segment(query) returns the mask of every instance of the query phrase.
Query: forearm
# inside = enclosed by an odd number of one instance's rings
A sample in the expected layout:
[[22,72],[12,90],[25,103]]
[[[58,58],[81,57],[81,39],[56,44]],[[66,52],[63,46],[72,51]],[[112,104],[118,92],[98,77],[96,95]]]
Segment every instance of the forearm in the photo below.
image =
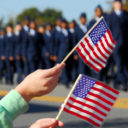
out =
[[25,101],[21,95],[22,94],[20,94],[15,90],[13,90],[8,94],[0,101],[0,105],[2,106],[7,110],[8,114],[8,115],[11,120],[12,121],[21,114],[27,111],[28,109],[28,105],[26,101]]

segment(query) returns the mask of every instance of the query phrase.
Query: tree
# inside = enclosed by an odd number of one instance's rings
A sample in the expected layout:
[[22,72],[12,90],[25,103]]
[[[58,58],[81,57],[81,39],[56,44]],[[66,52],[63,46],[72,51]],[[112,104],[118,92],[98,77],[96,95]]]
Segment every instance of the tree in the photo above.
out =
[[3,27],[3,19],[4,18],[0,19],[0,27]]
[[36,19],[40,17],[41,17],[42,13],[36,8],[35,7],[26,9],[22,12],[20,12],[22,13],[18,15],[16,19],[18,19],[16,20],[22,22],[23,21],[25,16],[28,15],[29,15],[31,19]]
[[49,9],[47,9],[42,12],[42,16],[45,22],[52,22],[50,23],[55,24],[55,21],[57,17],[63,17],[62,12],[57,10],[48,8]]
[[125,0],[124,7],[124,9],[128,11],[128,0]]

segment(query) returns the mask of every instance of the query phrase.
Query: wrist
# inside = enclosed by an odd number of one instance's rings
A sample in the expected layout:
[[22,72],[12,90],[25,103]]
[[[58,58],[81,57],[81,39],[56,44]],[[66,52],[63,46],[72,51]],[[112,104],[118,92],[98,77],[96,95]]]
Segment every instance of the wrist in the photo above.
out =
[[14,89],[24,98],[24,100],[28,103],[31,101],[32,97],[27,91],[28,90],[23,88],[19,86]]

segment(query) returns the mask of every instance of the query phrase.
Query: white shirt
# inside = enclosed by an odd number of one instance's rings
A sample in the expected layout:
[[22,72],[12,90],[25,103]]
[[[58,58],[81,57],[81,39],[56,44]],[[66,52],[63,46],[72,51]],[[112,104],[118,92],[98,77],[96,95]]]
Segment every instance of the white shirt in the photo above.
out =
[[95,19],[97,22],[100,18],[96,16],[95,15]]
[[115,10],[116,15],[119,16],[121,15],[122,11],[120,10]]
[[8,32],[7,31],[7,36],[10,37],[12,36],[12,33]]
[[61,27],[60,26],[56,26],[56,29],[59,33],[61,31]]
[[68,36],[68,32],[67,29],[62,29],[62,34],[63,32],[64,36]]
[[23,25],[25,26],[23,27],[25,31],[29,32],[27,31],[29,31],[29,27],[27,25]]
[[87,26],[82,24],[80,24],[80,28],[85,34],[87,31]]
[[46,31],[46,35],[50,37],[51,37],[51,33],[47,30]]
[[74,33],[76,31],[72,28],[69,29],[70,33]]
[[35,30],[34,29],[30,29],[29,35],[30,34],[32,36],[36,35],[35,34]]
[[19,36],[20,32],[19,31],[15,31],[15,35],[18,36]]

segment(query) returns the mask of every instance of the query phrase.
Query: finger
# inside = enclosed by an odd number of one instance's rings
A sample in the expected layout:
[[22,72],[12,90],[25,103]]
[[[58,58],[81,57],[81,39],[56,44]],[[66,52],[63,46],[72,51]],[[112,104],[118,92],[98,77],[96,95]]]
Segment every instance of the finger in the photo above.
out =
[[57,126],[62,127],[64,126],[64,123],[60,121],[58,121],[57,124]]
[[58,81],[60,76],[61,76],[62,71],[60,71],[60,72],[53,76],[49,77],[46,79],[48,83],[50,82],[54,83],[52,82],[57,82]]
[[50,128],[56,128],[56,126],[61,127],[65,126],[64,125],[64,123],[60,121],[58,121],[56,120],[54,124],[52,124]]
[[58,64],[54,67],[50,69],[45,70],[45,75],[44,73],[45,77],[55,76],[53,75],[55,75],[59,72],[61,72],[61,71],[65,66],[65,64],[63,62],[62,64]]

